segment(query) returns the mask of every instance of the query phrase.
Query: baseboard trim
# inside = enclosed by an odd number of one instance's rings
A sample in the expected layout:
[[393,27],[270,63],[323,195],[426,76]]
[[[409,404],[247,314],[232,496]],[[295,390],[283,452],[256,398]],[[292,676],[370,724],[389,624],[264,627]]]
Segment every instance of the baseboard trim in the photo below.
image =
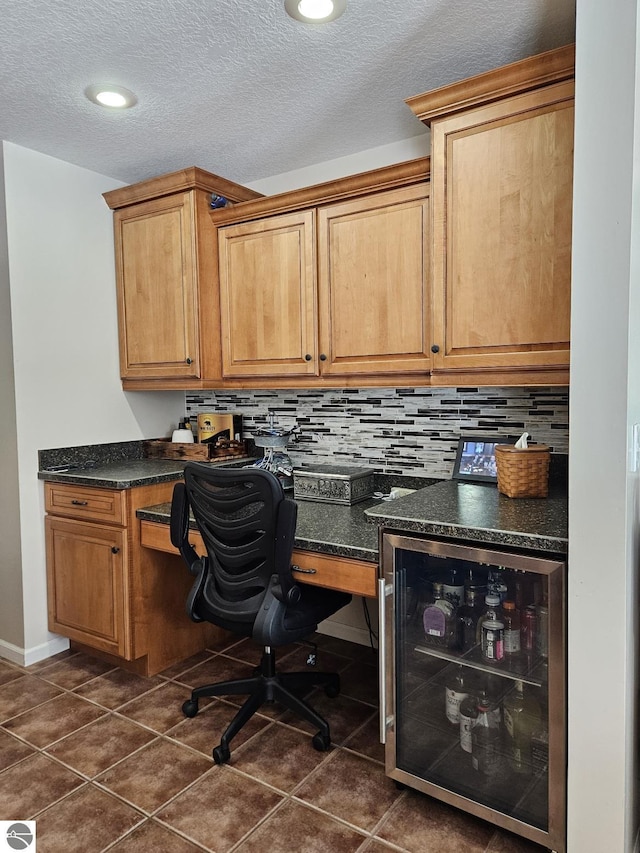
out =
[[370,646],[370,638],[368,630],[328,619],[320,623],[317,629],[319,633],[356,643],[365,646]]
[[21,666],[29,666],[40,661],[53,656],[69,648],[69,639],[62,637],[55,637],[47,642],[31,648],[27,649],[22,648],[3,640],[0,640],[0,657]]

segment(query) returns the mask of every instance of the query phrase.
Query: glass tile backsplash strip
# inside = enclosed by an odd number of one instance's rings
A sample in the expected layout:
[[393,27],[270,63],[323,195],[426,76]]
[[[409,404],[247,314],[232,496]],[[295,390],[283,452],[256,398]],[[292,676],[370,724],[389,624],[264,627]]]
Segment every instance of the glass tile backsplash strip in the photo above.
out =
[[446,478],[451,476],[459,435],[519,436],[525,429],[534,441],[550,445],[553,452],[566,454],[568,450],[568,391],[566,387],[510,388],[326,389],[186,392],[186,412],[194,421],[200,412],[240,412],[243,417],[243,437],[251,438],[254,428],[267,425],[269,413],[273,411],[277,423],[287,427],[300,424],[299,440],[289,444],[288,452],[295,464],[337,464],[371,466],[386,473]]

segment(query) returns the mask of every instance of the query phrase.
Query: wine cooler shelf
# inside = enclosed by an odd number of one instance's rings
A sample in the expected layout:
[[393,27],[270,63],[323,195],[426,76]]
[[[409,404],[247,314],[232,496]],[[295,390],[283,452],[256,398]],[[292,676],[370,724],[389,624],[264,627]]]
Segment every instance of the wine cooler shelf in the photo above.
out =
[[520,656],[512,658],[502,664],[487,663],[484,659],[480,647],[476,646],[464,653],[457,653],[426,645],[412,645],[414,652],[453,663],[457,663],[486,674],[515,681],[521,680],[525,683],[539,687],[546,683],[548,675],[548,663],[546,658],[541,658]]
[[381,624],[384,631],[383,713],[387,771],[390,777],[557,851],[565,851],[566,710],[565,705],[565,560],[386,532],[383,536],[383,576],[381,583]]

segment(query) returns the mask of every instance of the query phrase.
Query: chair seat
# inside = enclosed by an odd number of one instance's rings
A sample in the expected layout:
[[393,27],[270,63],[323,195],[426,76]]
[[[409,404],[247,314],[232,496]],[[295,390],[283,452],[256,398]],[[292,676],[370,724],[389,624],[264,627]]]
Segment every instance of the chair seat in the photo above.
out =
[[315,586],[300,585],[301,598],[298,604],[289,606],[284,617],[284,627],[289,631],[300,630],[302,639],[314,631],[318,623],[334,614],[336,610],[348,604],[351,600],[351,595]]

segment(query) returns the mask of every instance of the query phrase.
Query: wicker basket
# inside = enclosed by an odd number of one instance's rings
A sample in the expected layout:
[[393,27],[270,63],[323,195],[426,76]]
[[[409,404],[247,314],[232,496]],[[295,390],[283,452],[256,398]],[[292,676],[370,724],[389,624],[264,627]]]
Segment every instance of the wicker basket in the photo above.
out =
[[537,497],[547,497],[550,456],[549,447],[544,445],[534,445],[524,449],[519,449],[512,445],[496,445],[495,452],[497,471],[497,483],[498,491],[512,498]]

